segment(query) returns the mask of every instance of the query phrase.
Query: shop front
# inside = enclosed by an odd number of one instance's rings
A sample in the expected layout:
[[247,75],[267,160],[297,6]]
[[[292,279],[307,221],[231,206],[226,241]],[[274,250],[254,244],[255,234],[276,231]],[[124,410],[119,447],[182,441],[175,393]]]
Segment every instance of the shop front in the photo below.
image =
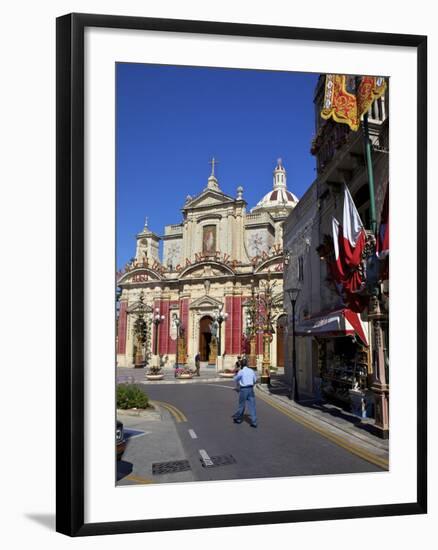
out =
[[344,308],[313,317],[303,321],[298,325],[296,335],[301,336],[308,336],[313,338],[317,345],[317,379],[315,385],[318,389],[318,397],[349,410],[361,418],[373,416],[373,395],[370,389],[371,381],[371,370],[368,335],[368,324],[362,321],[359,314],[348,309]]

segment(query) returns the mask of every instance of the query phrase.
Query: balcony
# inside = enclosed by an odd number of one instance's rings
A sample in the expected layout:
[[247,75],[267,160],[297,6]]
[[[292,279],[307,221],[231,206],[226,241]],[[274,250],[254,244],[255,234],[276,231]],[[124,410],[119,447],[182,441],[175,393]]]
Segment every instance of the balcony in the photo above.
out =
[[317,157],[317,167],[318,173],[322,172],[326,166],[330,163],[335,154],[347,141],[348,135],[352,132],[346,124],[339,124],[330,120],[321,126],[312,142],[311,150],[311,154]]

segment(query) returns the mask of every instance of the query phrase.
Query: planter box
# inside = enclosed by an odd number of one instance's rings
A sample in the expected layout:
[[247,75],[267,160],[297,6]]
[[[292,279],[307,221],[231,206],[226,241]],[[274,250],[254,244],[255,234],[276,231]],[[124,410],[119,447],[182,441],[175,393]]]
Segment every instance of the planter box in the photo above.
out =
[[146,379],[149,380],[160,380],[164,379],[164,374],[146,374]]
[[183,379],[189,379],[193,378],[193,375],[191,374],[180,374],[178,377],[178,378]]

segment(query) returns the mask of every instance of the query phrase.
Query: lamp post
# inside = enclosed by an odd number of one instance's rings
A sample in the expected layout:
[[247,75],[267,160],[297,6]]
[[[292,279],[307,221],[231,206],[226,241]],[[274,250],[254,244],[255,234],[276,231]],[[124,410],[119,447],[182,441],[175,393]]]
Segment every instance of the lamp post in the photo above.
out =
[[228,313],[222,313],[223,306],[219,309],[219,311],[214,314],[214,321],[217,323],[218,327],[218,357],[220,358],[222,357],[221,344],[221,329],[222,323],[228,319]]
[[179,335],[179,331],[181,322],[177,315],[175,314],[173,319],[176,329],[176,350],[175,369],[175,378],[176,376],[176,372],[178,368],[178,355]]
[[290,400],[291,398],[294,402],[298,402],[299,398],[298,390],[297,377],[296,359],[295,320],[295,306],[300,292],[300,288],[291,288],[286,290],[292,305],[292,336],[293,340],[292,361],[292,374],[291,387],[289,397]]
[[[154,350],[154,354],[157,358],[158,352],[158,330],[160,323],[164,320],[164,316],[159,314],[159,308],[156,308],[155,311],[153,318],[153,322],[155,326],[155,335]],[[160,365],[159,358],[156,359],[157,363],[156,367],[160,367]]]

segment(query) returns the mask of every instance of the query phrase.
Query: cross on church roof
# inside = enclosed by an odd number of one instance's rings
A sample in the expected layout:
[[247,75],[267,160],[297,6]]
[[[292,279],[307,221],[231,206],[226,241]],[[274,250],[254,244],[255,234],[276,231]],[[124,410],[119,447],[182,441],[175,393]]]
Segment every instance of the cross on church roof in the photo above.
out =
[[210,162],[208,163],[212,165],[212,169],[211,176],[215,176],[215,165],[219,163],[219,161],[217,161],[213,156],[212,160],[208,161]]

